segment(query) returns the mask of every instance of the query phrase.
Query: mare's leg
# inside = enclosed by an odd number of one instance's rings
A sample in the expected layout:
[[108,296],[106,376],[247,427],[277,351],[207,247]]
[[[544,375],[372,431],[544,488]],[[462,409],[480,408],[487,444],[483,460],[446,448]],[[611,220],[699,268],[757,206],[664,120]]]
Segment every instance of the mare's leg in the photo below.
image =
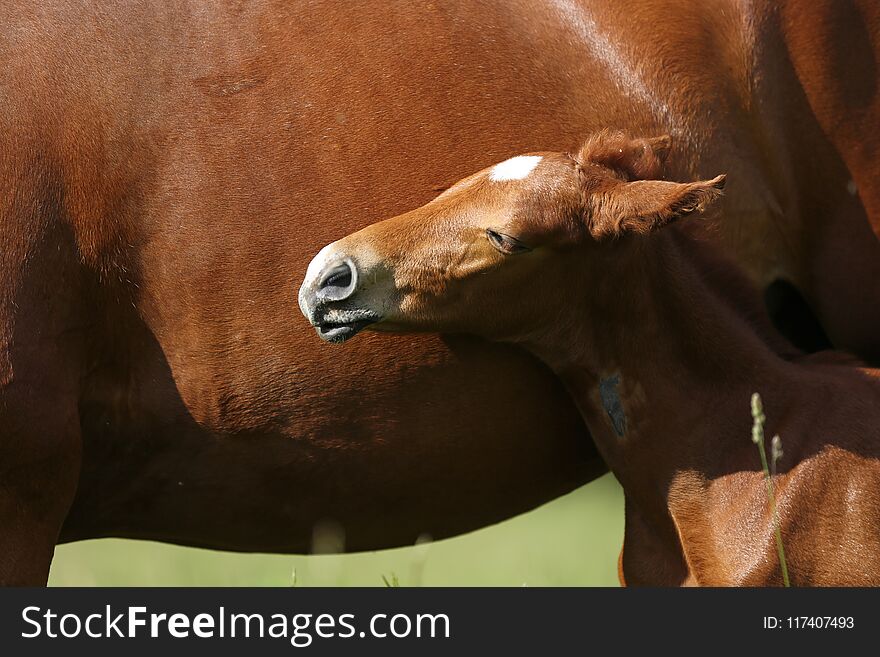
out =
[[0,214],[4,219],[0,260],[0,585],[45,585],[59,532],[75,493],[79,472],[81,449],[77,402],[86,327],[83,323],[83,309],[78,302],[81,273],[71,241],[62,228],[36,224],[15,214],[16,206],[0,194]]

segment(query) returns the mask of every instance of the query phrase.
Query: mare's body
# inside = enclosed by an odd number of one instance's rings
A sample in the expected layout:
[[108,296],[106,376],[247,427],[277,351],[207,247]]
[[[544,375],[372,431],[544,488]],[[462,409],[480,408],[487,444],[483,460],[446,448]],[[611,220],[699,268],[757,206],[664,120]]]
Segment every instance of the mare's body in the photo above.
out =
[[[730,221],[716,237],[761,286],[783,277],[800,290],[835,343],[871,357],[879,353],[877,305],[880,256],[864,208],[877,208],[877,164],[868,149],[877,111],[870,78],[836,75],[838,68],[875,61],[876,9],[872,3],[820,2],[793,21],[797,3],[654,1],[632,6],[617,1],[366,3],[262,1],[144,3],[122,0],[5,4],[0,9],[0,443],[0,582],[43,582],[56,541],[124,535],[232,550],[308,551],[313,524],[327,517],[345,525],[348,550],[407,544],[424,531],[438,537],[466,531],[521,512],[585,482],[604,469],[559,381],[523,351],[466,339],[417,336],[400,343],[374,337],[341,354],[318,349],[297,317],[293,288],[309,256],[322,244],[377,219],[418,205],[467,172],[524,149],[566,147],[590,130],[609,124],[677,136],[668,166],[678,176],[725,169],[735,175],[727,199]],[[846,191],[854,177],[861,197]]]

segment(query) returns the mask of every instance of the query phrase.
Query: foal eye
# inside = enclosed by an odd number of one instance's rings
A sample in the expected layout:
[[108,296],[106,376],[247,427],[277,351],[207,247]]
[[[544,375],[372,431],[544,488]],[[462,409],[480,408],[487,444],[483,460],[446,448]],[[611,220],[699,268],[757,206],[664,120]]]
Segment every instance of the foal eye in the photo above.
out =
[[530,248],[515,238],[495,231],[487,228],[486,233],[487,237],[492,246],[505,255],[514,255],[530,251]]

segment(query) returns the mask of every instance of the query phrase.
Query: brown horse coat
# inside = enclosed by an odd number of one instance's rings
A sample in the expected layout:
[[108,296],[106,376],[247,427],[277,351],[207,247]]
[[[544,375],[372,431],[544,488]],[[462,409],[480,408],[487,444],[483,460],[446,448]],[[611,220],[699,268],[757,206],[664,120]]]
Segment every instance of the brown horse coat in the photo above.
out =
[[[675,175],[694,177],[721,169],[732,172],[723,242],[761,285],[783,276],[800,288],[836,344],[876,355],[876,251],[860,200],[875,209],[876,161],[850,138],[877,123],[870,78],[846,87],[836,70],[875,60],[876,10],[870,3],[818,2],[795,21],[788,4],[656,0],[634,7],[618,1],[358,3],[257,1],[144,3],[127,0],[37,3],[13,0],[0,5],[0,352],[0,582],[42,582],[56,540],[123,535],[238,550],[307,551],[314,522],[331,517],[346,526],[348,550],[407,544],[423,532],[443,537],[500,520],[569,490],[603,470],[579,417],[554,377],[522,351],[465,338],[413,337],[403,341],[372,336],[342,353],[320,349],[296,313],[294,288],[308,259],[322,244],[377,219],[418,205],[467,172],[529,148],[565,148],[588,131],[610,124],[677,138],[667,163]],[[846,192],[852,177],[861,196]]]
[[[783,540],[794,585],[880,585],[880,372],[855,365],[852,358],[832,353],[785,360],[772,347],[759,298],[748,281],[704,241],[666,224],[704,209],[719,196],[725,177],[691,183],[661,181],[658,151],[666,140],[630,140],[623,135],[601,134],[589,140],[577,154],[539,153],[516,157],[463,180],[426,206],[363,229],[328,246],[310,267],[300,295],[301,306],[324,340],[346,340],[363,328],[385,331],[457,331],[521,345],[539,357],[565,382],[605,460],[623,486],[626,496],[626,534],[620,569],[627,584],[767,585],[781,583],[766,485],[750,434],[749,399],[756,389],[765,397],[768,435],[781,434],[785,452],[774,480]],[[352,268],[350,287],[318,273],[336,261]]]

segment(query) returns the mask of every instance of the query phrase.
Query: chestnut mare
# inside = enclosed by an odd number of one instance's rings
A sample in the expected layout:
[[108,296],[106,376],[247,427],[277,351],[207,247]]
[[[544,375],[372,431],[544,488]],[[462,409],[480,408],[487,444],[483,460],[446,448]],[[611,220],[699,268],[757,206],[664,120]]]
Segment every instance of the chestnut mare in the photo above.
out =
[[[880,372],[858,367],[835,355],[783,360],[760,335],[767,331],[759,296],[736,267],[714,254],[709,244],[667,224],[703,209],[721,194],[724,176],[688,184],[658,180],[661,170],[653,149],[664,140],[631,140],[621,134],[602,133],[590,139],[576,155],[538,153],[515,157],[469,177],[423,207],[366,228],[326,247],[310,267],[299,296],[302,310],[325,340],[344,341],[363,328],[394,332],[427,331],[464,332],[523,347],[545,362],[565,383],[600,450],[626,493],[626,532],[621,564],[626,583],[648,585],[765,585],[781,583],[766,486],[750,430],[749,399],[759,389],[767,402],[768,430],[781,435],[786,450],[775,483],[782,534],[794,585],[879,585],[880,576]],[[328,280],[327,263],[341,263]]]
[[402,341],[373,336],[344,351],[323,350],[297,316],[292,290],[311,255],[329,240],[426,202],[449,183],[508,155],[540,147],[561,149],[606,124],[678,138],[666,164],[674,175],[693,177],[721,169],[735,174],[726,199],[728,221],[716,240],[764,287],[782,277],[799,289],[833,342],[868,357],[880,355],[880,254],[868,223],[880,209],[880,172],[875,161],[878,115],[874,75],[877,3],[647,0],[635,7],[617,0],[366,2],[253,0],[149,2],[126,0],[0,3],[0,359],[0,583],[44,582],[56,541],[119,535],[236,550],[307,551],[314,524],[327,517],[344,525],[348,550],[411,544],[420,533],[448,536],[492,523],[546,502],[605,471],[583,424],[556,377],[524,351],[465,337],[414,336]]

